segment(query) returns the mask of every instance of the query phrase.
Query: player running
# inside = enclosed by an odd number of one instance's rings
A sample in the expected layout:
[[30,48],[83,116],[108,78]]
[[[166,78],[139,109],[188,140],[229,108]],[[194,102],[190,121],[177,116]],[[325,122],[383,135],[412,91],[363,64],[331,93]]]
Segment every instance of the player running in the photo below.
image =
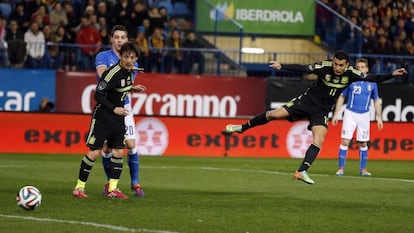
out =
[[289,64],[282,64],[277,61],[271,61],[269,67],[279,70],[282,69],[295,72],[310,73],[317,75],[317,80],[301,95],[293,99],[281,107],[260,114],[254,117],[242,125],[227,125],[225,131],[229,133],[237,132],[242,133],[250,128],[265,124],[272,120],[281,119],[287,119],[290,121],[295,121],[303,119],[309,120],[309,124],[308,129],[312,131],[313,141],[306,151],[304,159],[297,170],[294,174],[294,179],[302,181],[308,184],[314,184],[314,181],[308,176],[307,171],[316,158],[327,134],[328,114],[333,108],[340,93],[353,82],[362,80],[380,82],[387,80],[395,76],[402,76],[408,73],[404,68],[396,69],[392,74],[386,75],[370,75],[363,79],[360,72],[349,65],[349,55],[343,51],[336,51],[332,60],[327,60],[311,65]]

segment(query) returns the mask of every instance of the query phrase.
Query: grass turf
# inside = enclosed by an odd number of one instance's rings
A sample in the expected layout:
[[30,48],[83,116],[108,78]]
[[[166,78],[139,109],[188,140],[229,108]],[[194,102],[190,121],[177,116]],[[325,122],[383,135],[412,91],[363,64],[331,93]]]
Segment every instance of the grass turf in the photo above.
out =
[[[130,198],[126,200],[109,200],[102,196],[104,176],[100,160],[95,164],[87,185],[88,199],[76,199],[71,196],[71,192],[76,182],[81,156],[69,155],[42,155],[0,154],[0,220],[1,232],[114,232],[143,232],[166,233],[178,232],[211,233],[218,232],[222,233],[307,232],[313,233],[330,232],[414,232],[414,197],[412,193],[414,189],[414,173],[412,169],[414,161],[368,161],[369,171],[374,174],[371,178],[358,176],[358,161],[347,161],[347,169],[344,177],[335,177],[337,160],[317,160],[309,171],[311,177],[317,183],[312,186],[292,181],[292,173],[298,166],[301,160],[291,159],[156,157],[140,157],[141,180],[145,193],[145,198],[135,198],[129,190],[129,176],[126,162],[119,186]],[[34,211],[26,211],[16,206],[15,197],[20,187],[29,184],[34,185],[41,190],[43,197],[42,205]]]

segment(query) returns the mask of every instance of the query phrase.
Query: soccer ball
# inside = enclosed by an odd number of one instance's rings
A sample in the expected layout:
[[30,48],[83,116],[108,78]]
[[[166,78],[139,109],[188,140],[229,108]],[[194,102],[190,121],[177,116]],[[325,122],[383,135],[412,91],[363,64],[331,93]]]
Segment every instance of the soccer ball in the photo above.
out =
[[16,197],[17,205],[26,210],[33,210],[40,206],[41,202],[42,196],[40,192],[36,187],[32,186],[26,186],[21,188]]

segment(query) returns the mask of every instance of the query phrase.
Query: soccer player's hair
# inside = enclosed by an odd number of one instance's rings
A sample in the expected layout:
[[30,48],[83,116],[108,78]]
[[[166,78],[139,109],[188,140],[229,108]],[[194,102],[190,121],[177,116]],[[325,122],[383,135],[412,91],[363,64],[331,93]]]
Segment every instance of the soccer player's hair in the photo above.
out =
[[116,30],[117,31],[123,31],[127,34],[125,35],[128,35],[128,31],[126,27],[122,25],[114,25],[111,31],[110,37],[111,36],[112,38]]
[[334,57],[340,60],[347,60],[345,61],[349,62],[349,57],[348,53],[342,50],[339,50],[335,52]]
[[356,60],[356,64],[359,63],[364,63],[368,68],[369,65],[368,60],[364,58],[359,58]]
[[135,53],[135,54],[138,58],[140,54],[140,51],[136,45],[135,47],[135,44],[130,42],[126,42],[128,43],[123,44],[120,50],[120,55],[122,56],[124,54]]

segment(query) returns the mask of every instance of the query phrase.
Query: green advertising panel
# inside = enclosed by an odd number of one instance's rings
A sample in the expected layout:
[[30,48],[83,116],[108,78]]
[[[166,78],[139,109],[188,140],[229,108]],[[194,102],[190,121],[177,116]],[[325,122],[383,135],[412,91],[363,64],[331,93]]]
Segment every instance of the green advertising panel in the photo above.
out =
[[280,35],[289,35],[308,36],[314,34],[315,10],[315,2],[312,0],[197,0],[196,19],[196,30],[202,32],[212,32],[216,31],[222,33],[238,33],[241,25],[244,33],[253,34]]

